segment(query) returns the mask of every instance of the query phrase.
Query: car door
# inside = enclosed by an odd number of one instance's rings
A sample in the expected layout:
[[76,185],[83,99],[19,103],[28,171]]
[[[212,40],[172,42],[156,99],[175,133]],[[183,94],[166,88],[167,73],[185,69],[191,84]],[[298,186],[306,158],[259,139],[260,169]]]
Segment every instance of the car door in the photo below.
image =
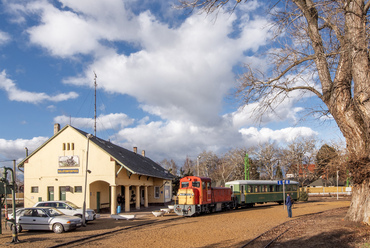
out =
[[24,212],[23,216],[20,216],[19,220],[19,224],[21,225],[23,229],[32,230],[49,230],[49,216],[41,209],[33,208],[35,209],[28,209]]
[[33,218],[32,213],[33,213],[32,209],[26,209],[18,215],[20,216],[18,217],[17,217],[19,225],[23,226],[22,227],[22,229],[31,230],[33,230]]

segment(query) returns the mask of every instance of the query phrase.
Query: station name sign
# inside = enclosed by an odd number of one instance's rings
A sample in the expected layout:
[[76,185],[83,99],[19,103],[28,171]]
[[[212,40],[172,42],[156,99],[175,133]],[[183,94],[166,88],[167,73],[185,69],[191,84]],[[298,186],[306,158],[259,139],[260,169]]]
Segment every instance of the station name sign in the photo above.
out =
[[79,169],[58,169],[58,174],[77,174],[79,173]]
[[277,181],[278,185],[289,184],[290,184],[290,180],[281,180]]

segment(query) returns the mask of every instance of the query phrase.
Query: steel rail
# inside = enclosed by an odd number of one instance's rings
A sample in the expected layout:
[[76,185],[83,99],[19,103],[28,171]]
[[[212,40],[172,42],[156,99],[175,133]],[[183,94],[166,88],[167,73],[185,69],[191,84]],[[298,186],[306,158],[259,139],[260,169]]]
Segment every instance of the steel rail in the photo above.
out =
[[135,228],[154,224],[158,223],[162,223],[169,222],[174,220],[178,220],[182,219],[180,218],[175,217],[177,218],[165,219],[166,220],[153,221],[145,223],[135,225],[114,230],[101,233],[87,236],[79,239],[73,240],[63,243],[48,247],[49,248],[54,248],[61,247],[73,244],[77,244],[77,243],[103,236],[119,232],[124,231]]

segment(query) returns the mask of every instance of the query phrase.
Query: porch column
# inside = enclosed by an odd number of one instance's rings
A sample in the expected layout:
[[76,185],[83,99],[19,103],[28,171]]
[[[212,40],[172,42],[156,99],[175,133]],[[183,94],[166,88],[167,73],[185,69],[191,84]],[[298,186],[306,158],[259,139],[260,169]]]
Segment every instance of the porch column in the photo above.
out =
[[117,204],[117,186],[115,185],[110,185],[111,187],[111,208],[110,210],[111,214],[116,214]]
[[144,207],[148,207],[148,186],[144,186]]
[[131,199],[130,194],[129,187],[130,187],[129,185],[125,185],[125,212],[130,212],[130,197]]
[[136,209],[140,209],[140,186],[136,186]]

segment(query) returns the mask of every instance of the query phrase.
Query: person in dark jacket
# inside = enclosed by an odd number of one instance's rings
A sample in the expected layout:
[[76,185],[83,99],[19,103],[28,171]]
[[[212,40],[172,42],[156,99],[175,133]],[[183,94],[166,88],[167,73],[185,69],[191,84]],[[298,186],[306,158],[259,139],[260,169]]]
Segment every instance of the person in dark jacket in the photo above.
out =
[[289,193],[288,192],[286,199],[285,205],[287,206],[288,216],[290,219],[292,216],[292,201]]

